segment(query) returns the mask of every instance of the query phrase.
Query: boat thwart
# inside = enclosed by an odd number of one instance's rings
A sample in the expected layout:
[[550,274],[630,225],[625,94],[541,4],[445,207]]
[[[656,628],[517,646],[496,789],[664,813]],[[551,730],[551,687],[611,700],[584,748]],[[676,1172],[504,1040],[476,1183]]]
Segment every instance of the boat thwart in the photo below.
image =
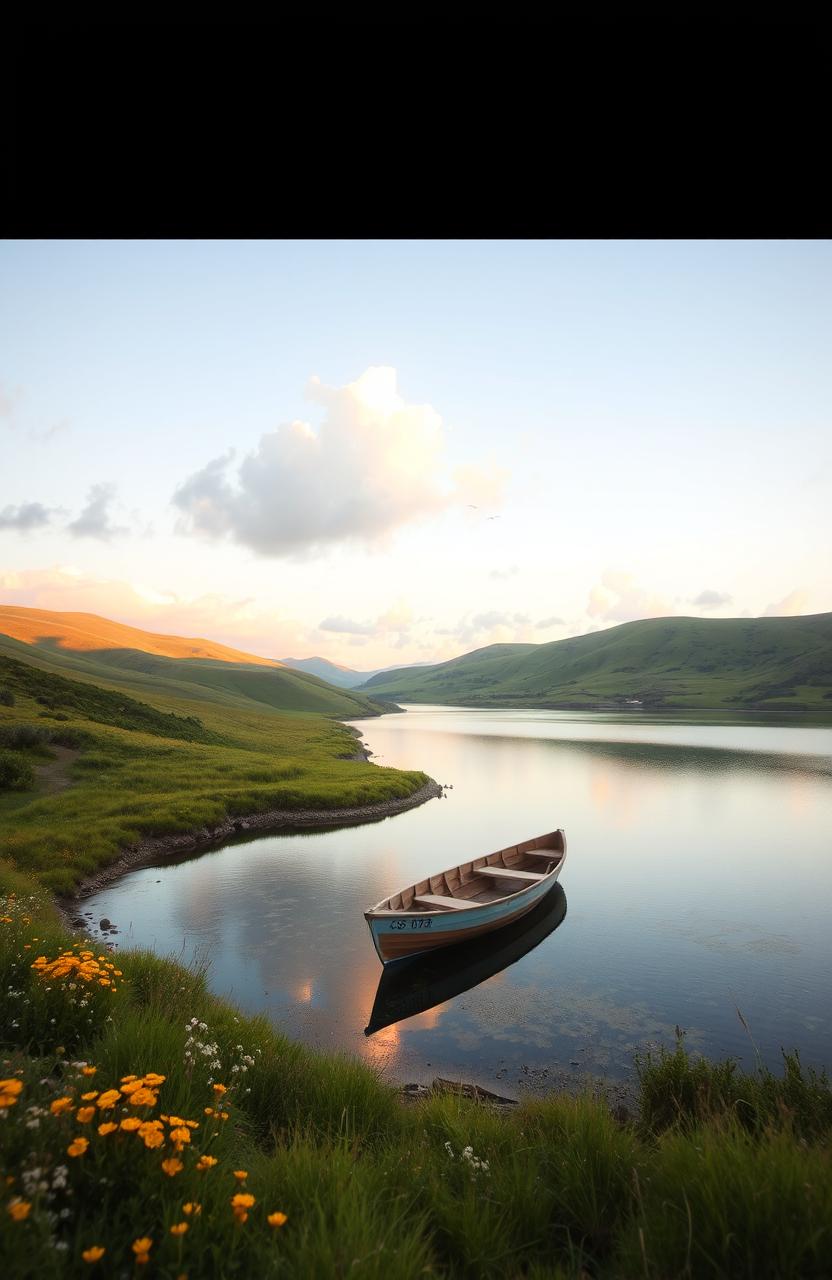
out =
[[514,921],[533,908],[556,883],[566,857],[566,840],[563,830],[558,830],[458,865],[405,888],[380,902],[365,912],[375,947],[382,963],[465,941]]

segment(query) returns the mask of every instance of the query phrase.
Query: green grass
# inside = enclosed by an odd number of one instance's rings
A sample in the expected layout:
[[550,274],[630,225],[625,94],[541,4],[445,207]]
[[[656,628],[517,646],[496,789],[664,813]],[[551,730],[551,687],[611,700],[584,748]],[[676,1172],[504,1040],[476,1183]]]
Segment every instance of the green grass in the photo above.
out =
[[362,686],[371,695],[403,701],[447,703],[472,706],[563,705],[572,707],[615,706],[630,697],[641,700],[645,708],[808,709],[832,714],[832,614],[787,618],[727,619],[664,618],[636,621],[588,635],[537,645],[492,645],[436,666],[385,671]]
[[[65,982],[45,983],[30,967],[38,951],[51,957],[74,940],[62,932],[48,896],[20,872],[0,863],[0,905],[0,976],[0,1076],[23,1082],[19,1099],[0,1113],[0,1253],[14,1278],[130,1274],[203,1277],[496,1277],[671,1280],[675,1277],[826,1277],[832,1249],[832,1102],[826,1077],[786,1070],[782,1078],[689,1059],[683,1046],[639,1065],[640,1118],[622,1125],[597,1098],[558,1096],[526,1103],[504,1116],[457,1097],[439,1096],[405,1107],[369,1067],[348,1058],[316,1054],[208,994],[203,974],[141,951],[123,954],[117,993],[97,993],[93,1016]],[[156,1103],[140,1114],[175,1116],[199,1122],[181,1153],[183,1169],[167,1177],[160,1162],[173,1155],[168,1123],[163,1148],[148,1150],[135,1134],[103,1135],[74,1117],[83,1091],[119,1086],[123,1075],[165,1075]],[[246,1223],[235,1222],[230,1200],[239,1187],[232,1171],[246,1171],[245,1190],[256,1198]],[[135,1266],[132,1242],[143,1235],[153,1240],[148,1267]],[[100,1265],[83,1262],[82,1251],[95,1243],[108,1250]],[[83,1156],[69,1158],[66,1148],[78,1134],[90,1139]],[[753,1123],[737,1110],[737,1098],[757,1099]],[[71,1196],[53,1185],[59,1166],[65,1165]],[[17,1197],[31,1206],[19,1222],[8,1212]],[[68,1095],[73,1108],[52,1116],[49,1103]],[[279,1209],[287,1224],[273,1231],[265,1216]],[[218,1160],[207,1172],[195,1167],[204,1152]],[[189,1056],[188,1037],[213,1048]],[[184,1203],[201,1203],[199,1218],[183,1215]],[[169,1226],[188,1220],[185,1236],[171,1237]],[[205,1106],[228,1112],[227,1122],[205,1114]],[[80,1076],[79,1062],[96,1066],[94,1078]],[[118,1119],[132,1111],[124,1099],[112,1113]],[[219,1081],[229,1087],[219,1103],[212,1086]]]
[[[85,876],[143,837],[197,831],[229,817],[267,811],[353,807],[411,795],[427,781],[424,773],[384,768],[347,758],[355,752],[355,738],[346,727],[318,713],[291,714],[247,699],[218,702],[207,696],[184,697],[161,681],[147,683],[146,702],[139,702],[122,691],[60,676],[36,666],[0,658],[2,683],[13,692],[13,705],[0,704],[0,744],[6,788],[0,787],[0,822],[3,828],[3,854],[55,892],[67,893]],[[58,790],[31,779],[50,758],[50,743],[75,748],[75,757],[65,763],[69,786]]]

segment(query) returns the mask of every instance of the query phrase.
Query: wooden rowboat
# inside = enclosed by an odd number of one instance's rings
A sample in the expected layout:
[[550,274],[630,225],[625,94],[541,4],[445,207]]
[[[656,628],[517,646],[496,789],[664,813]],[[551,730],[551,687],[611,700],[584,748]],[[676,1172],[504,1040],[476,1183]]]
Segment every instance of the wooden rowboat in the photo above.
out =
[[522,959],[560,926],[566,915],[566,896],[562,886],[556,883],[535,907],[515,922],[501,927],[498,931],[449,948],[436,949],[383,967],[365,1035],[369,1036],[386,1027],[417,1015],[446,1002],[478,985]]
[[566,840],[563,830],[558,830],[459,865],[414,884],[383,900],[365,912],[376,950],[383,964],[412,955],[465,941],[515,921],[533,908],[556,882],[566,857]]

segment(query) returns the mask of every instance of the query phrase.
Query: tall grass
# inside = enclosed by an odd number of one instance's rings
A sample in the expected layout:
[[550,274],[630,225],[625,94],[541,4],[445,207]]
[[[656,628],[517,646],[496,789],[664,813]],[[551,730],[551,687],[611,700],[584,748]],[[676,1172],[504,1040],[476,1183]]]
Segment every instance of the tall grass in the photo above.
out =
[[[143,1274],[174,1277],[488,1277],[671,1280],[675,1277],[828,1277],[832,1249],[831,1098],[826,1076],[801,1070],[796,1056],[788,1055],[782,1076],[692,1060],[682,1044],[639,1065],[640,1115],[621,1125],[601,1100],[558,1096],[524,1104],[506,1116],[451,1095],[406,1108],[372,1070],[349,1058],[316,1054],[209,994],[202,972],[143,952],[125,952],[118,960],[123,976],[94,1019],[59,982],[49,992],[30,964],[39,949],[51,955],[79,941],[61,932],[47,897],[21,874],[0,863],[0,994],[27,1010],[25,1019],[10,1019],[3,1005],[0,1077],[20,1094],[0,1107],[0,1253],[9,1277]],[[78,1118],[82,1091],[118,1087],[124,1076],[166,1077],[148,1114],[164,1116],[165,1146],[150,1151],[130,1132],[105,1134]],[[174,1157],[172,1127],[181,1118],[194,1121],[191,1142]],[[232,1195],[254,1195],[245,1222],[232,1211]],[[136,1264],[133,1243],[151,1238],[150,1262]],[[77,1136],[89,1136],[89,1149],[74,1159],[67,1150]],[[83,1258],[93,1245],[107,1249],[99,1265]],[[181,1160],[182,1168],[168,1176],[161,1158]],[[206,1152],[218,1163],[202,1172],[196,1163]],[[274,1212],[288,1215],[284,1225],[268,1225]],[[201,1214],[187,1217],[184,1205],[200,1203]],[[187,1221],[189,1230],[175,1237],[169,1229]],[[112,1114],[130,1115],[128,1098]]]

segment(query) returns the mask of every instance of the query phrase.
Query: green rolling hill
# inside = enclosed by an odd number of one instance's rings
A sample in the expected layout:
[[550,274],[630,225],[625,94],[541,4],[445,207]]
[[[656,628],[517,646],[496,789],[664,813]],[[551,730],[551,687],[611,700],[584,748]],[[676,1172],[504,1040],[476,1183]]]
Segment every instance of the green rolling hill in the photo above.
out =
[[[168,637],[174,656],[123,645],[125,629],[93,615],[51,615],[46,628],[35,611],[17,609],[0,614],[0,655],[27,663],[49,672],[144,695],[164,695],[201,701],[206,700],[240,709],[262,707],[291,712],[312,712],[345,719],[376,715],[391,709],[366,693],[336,688],[314,675],[285,667],[281,664],[216,647],[219,652],[228,652],[229,658],[175,656],[188,648],[176,637]],[[88,631],[80,648],[69,629],[60,630],[60,617],[84,618]],[[129,628],[130,638],[158,649],[158,637]]]
[[794,710],[826,710],[832,715],[832,613],[807,616],[746,619],[707,619],[676,617],[635,621],[592,634],[543,644],[493,645],[431,667],[398,669],[374,676],[361,688],[369,694],[398,701],[477,706],[525,706],[576,708],[606,708],[640,703],[645,709],[702,708]]

